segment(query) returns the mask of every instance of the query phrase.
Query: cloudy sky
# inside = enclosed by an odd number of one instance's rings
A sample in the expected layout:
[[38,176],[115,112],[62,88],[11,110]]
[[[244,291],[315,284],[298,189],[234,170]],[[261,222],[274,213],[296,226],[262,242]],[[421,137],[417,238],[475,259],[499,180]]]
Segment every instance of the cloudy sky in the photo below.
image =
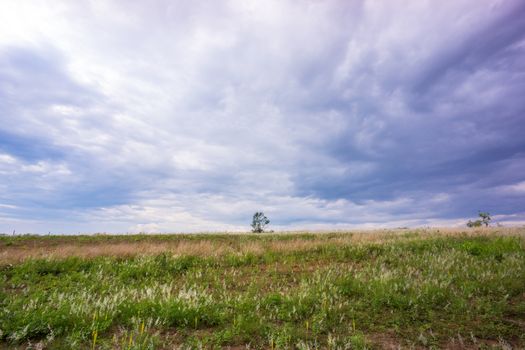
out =
[[525,2],[520,0],[388,1],[355,0],[331,1],[240,0],[236,1],[40,1],[6,0],[0,2],[0,232],[177,232],[247,230],[254,211],[264,210],[274,230],[460,225],[483,209],[505,225],[525,223]]

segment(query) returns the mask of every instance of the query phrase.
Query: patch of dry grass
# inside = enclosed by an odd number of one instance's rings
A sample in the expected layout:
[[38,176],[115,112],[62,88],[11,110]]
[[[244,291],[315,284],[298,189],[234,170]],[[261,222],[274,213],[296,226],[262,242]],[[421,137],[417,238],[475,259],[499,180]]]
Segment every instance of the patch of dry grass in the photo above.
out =
[[0,264],[4,265],[21,262],[28,259],[39,258],[54,258],[59,259],[69,257],[91,258],[99,256],[122,257],[128,257],[140,255],[155,255],[166,253],[176,256],[216,257],[228,254],[244,254],[248,253],[259,255],[269,251],[279,253],[299,251],[309,251],[328,244],[341,246],[372,243],[379,244],[402,240],[407,241],[429,238],[463,236],[470,237],[495,235],[504,236],[518,235],[525,237],[525,228],[506,228],[497,227],[493,228],[462,229],[450,228],[403,230],[381,230],[334,232],[329,233],[293,232],[276,233],[257,236],[252,239],[239,239],[240,234],[221,235],[222,239],[216,239],[216,235],[200,235],[198,239],[150,240],[135,241],[133,235],[120,237],[118,241],[75,241],[71,239],[51,238],[35,236],[13,244],[8,242],[11,237],[4,237],[4,241],[0,241]]

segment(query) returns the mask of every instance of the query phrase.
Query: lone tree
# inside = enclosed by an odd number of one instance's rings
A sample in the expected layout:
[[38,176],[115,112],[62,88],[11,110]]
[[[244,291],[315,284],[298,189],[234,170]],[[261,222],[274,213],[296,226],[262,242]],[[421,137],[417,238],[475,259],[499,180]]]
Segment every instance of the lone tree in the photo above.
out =
[[490,214],[487,212],[481,212],[481,210],[478,214],[480,218],[480,219],[473,221],[469,220],[467,224],[468,227],[480,227],[484,224],[486,228],[488,226],[491,220]]
[[271,222],[270,221],[266,216],[265,216],[263,212],[256,212],[253,216],[251,227],[252,227],[252,232],[256,233],[260,233],[264,232],[264,227]]
[[485,225],[487,227],[489,224],[491,220],[490,214],[487,212],[481,212],[480,210],[479,215],[480,219],[481,217],[481,223]]

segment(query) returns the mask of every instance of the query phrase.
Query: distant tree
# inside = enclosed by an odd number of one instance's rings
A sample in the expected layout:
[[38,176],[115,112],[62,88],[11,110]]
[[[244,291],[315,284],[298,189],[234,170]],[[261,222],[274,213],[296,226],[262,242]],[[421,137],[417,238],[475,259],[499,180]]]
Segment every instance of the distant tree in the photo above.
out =
[[485,225],[487,227],[492,219],[490,216],[491,215],[487,212],[481,212],[480,210],[479,214],[478,214],[481,219],[481,223]]
[[490,214],[487,212],[481,212],[481,210],[478,214],[478,215],[480,218],[480,219],[473,221],[469,220],[467,224],[468,227],[480,227],[484,224],[486,228],[487,227],[492,219],[491,218]]
[[257,212],[253,215],[251,227],[252,227],[252,232],[256,233],[260,233],[264,232],[264,230],[265,226],[269,224],[270,220],[265,216],[263,212]]

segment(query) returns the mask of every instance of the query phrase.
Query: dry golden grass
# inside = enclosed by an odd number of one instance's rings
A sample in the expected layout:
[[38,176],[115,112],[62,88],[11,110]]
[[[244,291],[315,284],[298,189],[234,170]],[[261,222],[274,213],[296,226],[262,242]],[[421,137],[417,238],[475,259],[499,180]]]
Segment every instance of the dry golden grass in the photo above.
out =
[[[329,233],[315,232],[289,232],[260,235],[260,239],[249,239],[237,240],[238,234],[230,234],[226,240],[217,240],[212,233],[208,236],[202,235],[197,239],[158,240],[134,241],[131,235],[129,240],[122,238],[115,242],[107,241],[87,241],[77,242],[69,236],[66,241],[59,238],[44,238],[38,237],[26,239],[10,245],[0,241],[0,264],[16,263],[31,258],[54,258],[59,259],[69,257],[91,258],[99,256],[126,257],[140,255],[156,255],[162,253],[167,253],[177,256],[188,255],[214,257],[229,254],[241,254],[250,253],[258,255],[268,251],[278,252],[308,251],[327,244],[335,245],[376,244],[382,244],[397,240],[404,240],[409,241],[414,239],[457,236],[473,236],[496,235],[502,236],[515,235],[525,237],[525,227],[519,227],[509,228],[496,227],[492,228],[463,229],[449,228],[408,230],[408,229],[356,231]],[[285,235],[297,236],[297,238],[279,239]],[[300,235],[309,234],[308,239]],[[272,237],[276,239],[264,239]]]

